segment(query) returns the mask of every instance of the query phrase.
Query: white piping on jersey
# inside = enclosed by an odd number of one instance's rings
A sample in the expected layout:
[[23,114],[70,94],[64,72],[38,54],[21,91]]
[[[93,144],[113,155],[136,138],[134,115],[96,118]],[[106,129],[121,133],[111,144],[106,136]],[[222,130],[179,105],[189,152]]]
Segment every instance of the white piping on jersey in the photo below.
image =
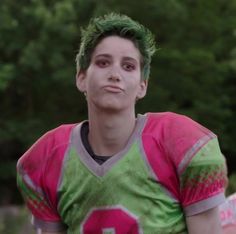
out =
[[195,155],[197,151],[201,149],[207,142],[216,137],[215,134],[211,133],[208,135],[204,136],[200,139],[188,150],[179,164],[177,169],[178,175],[181,175],[182,173],[185,169],[191,160],[194,155]]

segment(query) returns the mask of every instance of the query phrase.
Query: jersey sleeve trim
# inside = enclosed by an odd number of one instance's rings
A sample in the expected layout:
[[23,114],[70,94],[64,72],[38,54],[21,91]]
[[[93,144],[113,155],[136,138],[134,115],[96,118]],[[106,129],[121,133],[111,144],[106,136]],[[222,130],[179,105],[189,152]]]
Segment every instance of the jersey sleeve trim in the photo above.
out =
[[183,174],[182,173],[188,165],[191,160],[194,156],[205,144],[211,140],[211,139],[216,138],[215,134],[211,133],[208,134],[210,135],[206,135],[204,136],[200,139],[187,151],[182,160],[178,166],[177,170],[179,175]]
[[50,222],[39,219],[34,216],[32,216],[32,223],[36,229],[41,229],[42,231],[51,232],[58,232],[65,231],[67,230],[67,226],[64,224],[60,222]]
[[22,174],[22,178],[27,186],[29,186],[29,188],[30,188],[34,191],[36,191],[41,197],[45,197],[44,196],[42,189],[38,186],[36,186],[29,176],[28,174],[27,176],[27,174],[23,172]]
[[208,198],[204,200],[202,200],[196,203],[190,205],[184,208],[184,211],[186,216],[190,216],[195,215],[210,209],[218,206],[224,202],[225,200],[225,198],[224,193],[219,193],[221,194],[218,194],[213,197]]

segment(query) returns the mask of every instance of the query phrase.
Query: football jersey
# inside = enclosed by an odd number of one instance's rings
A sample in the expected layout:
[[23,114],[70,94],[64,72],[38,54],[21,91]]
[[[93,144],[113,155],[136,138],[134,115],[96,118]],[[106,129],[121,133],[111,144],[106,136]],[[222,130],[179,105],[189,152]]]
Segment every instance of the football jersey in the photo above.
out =
[[225,202],[219,206],[220,213],[221,223],[223,227],[230,226],[235,226],[235,231],[236,229],[236,193],[228,197],[227,198]]
[[221,153],[216,136],[210,131],[187,117],[172,113],[165,113],[148,113],[144,115],[138,115],[135,128],[123,150],[116,154],[100,165],[96,163],[86,150],[82,142],[80,131],[82,124],[63,125],[45,134],[19,159],[17,166],[18,174],[17,181],[26,203],[32,213],[34,226],[45,231],[56,231],[67,230],[67,234],[174,234],[187,233],[185,218],[205,211],[224,202],[224,188],[226,180],[226,173],[225,160]]

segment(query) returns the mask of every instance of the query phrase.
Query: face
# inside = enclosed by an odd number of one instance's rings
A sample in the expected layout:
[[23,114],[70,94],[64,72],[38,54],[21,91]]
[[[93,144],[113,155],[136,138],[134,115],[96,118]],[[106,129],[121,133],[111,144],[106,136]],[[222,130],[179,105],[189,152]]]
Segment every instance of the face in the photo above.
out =
[[77,86],[81,92],[85,92],[87,96],[88,108],[97,108],[110,111],[134,110],[136,100],[145,96],[147,87],[147,82],[141,79],[141,56],[139,50],[134,45],[132,41],[116,36],[110,36],[105,38],[96,46],[91,58],[90,65],[86,71],[81,71],[77,76]]

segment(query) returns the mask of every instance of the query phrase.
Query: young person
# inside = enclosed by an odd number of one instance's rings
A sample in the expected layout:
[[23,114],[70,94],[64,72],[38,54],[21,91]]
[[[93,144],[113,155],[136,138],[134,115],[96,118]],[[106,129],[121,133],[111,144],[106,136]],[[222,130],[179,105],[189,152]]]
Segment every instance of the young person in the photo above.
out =
[[76,59],[77,63],[76,84],[79,90],[85,94],[88,107],[88,120],[78,124],[64,125],[50,131],[43,136],[19,159],[17,167],[18,173],[18,185],[33,216],[33,223],[37,229],[44,233],[123,234],[165,234],[169,233],[212,234],[217,234],[221,233],[218,210],[218,206],[224,201],[224,189],[226,178],[225,161],[220,151],[216,136],[210,131],[187,117],[173,113],[151,113],[135,116],[135,102],[145,96],[147,89],[151,58],[155,50],[154,37],[148,29],[126,16],[117,14],[109,14],[102,17],[93,19],[88,26],[82,33],[82,39],[79,52]]

